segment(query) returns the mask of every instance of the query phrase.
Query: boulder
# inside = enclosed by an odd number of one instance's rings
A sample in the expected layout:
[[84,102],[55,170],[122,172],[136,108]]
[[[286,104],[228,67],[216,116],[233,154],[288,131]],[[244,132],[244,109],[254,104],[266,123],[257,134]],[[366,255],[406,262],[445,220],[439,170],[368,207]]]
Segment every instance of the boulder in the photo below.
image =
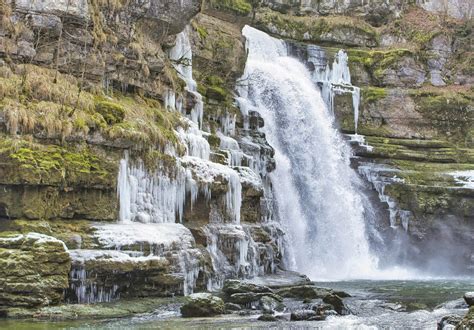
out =
[[340,297],[335,294],[328,294],[323,298],[323,302],[332,305],[337,313],[341,315],[345,315],[350,314],[349,310],[345,305],[343,301]]
[[261,321],[270,322],[274,322],[279,320],[274,316],[270,314],[261,314],[263,315],[259,316],[257,320]]
[[4,236],[0,237],[0,306],[19,307],[35,307],[58,304],[63,299],[63,292],[68,286],[68,276],[71,264],[69,255],[63,242],[51,236],[31,232],[26,234]]
[[292,312],[290,318],[291,321],[320,321],[325,319],[325,316],[318,315],[315,311],[311,310],[299,310]]
[[283,297],[287,298],[304,299],[312,299],[321,298],[331,293],[332,291],[328,289],[321,288],[311,285],[302,285],[298,286],[295,286],[281,289],[276,292]]
[[270,314],[263,314],[259,316],[257,320],[267,322],[275,322],[279,320],[274,316]]
[[469,306],[473,306],[474,304],[474,292],[468,292],[466,293],[465,293],[463,297],[465,301],[468,305]]
[[285,308],[284,307],[283,303],[270,296],[264,296],[260,298],[259,305],[259,309],[263,311],[263,313],[272,314],[276,311],[281,311]]
[[445,316],[438,322],[437,327],[438,330],[448,329],[452,329],[452,326],[456,326],[457,325],[462,321],[462,317],[458,315],[454,314],[453,315],[449,315]]
[[283,301],[281,297],[275,294],[271,293],[236,293],[231,295],[232,296],[225,298],[230,302],[235,303],[241,305],[247,305],[252,303],[256,303],[260,301],[264,296],[270,297],[280,302]]
[[456,325],[456,330],[474,329],[474,306],[471,306],[468,312],[459,324]]
[[186,301],[181,308],[181,313],[183,317],[208,317],[223,314],[225,313],[225,306],[224,301],[220,298],[213,295],[209,293],[195,293],[188,296]]
[[242,310],[242,307],[240,305],[232,303],[225,303],[225,307],[226,311],[238,311]]
[[269,288],[268,287],[236,280],[226,280],[223,287],[223,291],[226,295],[230,296],[237,293],[273,293],[273,291]]
[[330,312],[334,312],[334,308],[333,305],[326,303],[319,303],[317,304],[312,306],[312,310],[316,312],[318,315],[322,315],[326,316],[329,314],[333,314]]

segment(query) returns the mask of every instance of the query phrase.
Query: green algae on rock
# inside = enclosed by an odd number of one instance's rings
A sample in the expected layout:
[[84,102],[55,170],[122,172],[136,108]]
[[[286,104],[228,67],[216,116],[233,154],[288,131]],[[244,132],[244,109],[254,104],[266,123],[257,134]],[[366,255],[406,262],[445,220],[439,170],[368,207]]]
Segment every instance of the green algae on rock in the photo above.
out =
[[53,237],[31,232],[26,234],[9,234],[2,233],[0,237],[0,301],[2,306],[29,307],[50,305],[59,303],[63,298],[63,292],[68,286],[68,276],[70,269],[70,258],[64,243]]

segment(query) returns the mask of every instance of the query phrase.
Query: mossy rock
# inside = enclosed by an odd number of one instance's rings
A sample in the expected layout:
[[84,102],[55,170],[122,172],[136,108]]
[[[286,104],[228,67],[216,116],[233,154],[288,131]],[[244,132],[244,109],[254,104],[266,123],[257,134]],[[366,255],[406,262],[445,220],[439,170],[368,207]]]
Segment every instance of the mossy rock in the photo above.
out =
[[23,140],[3,139],[0,143],[0,171],[3,175],[0,179],[0,184],[14,184],[61,185],[99,187],[115,187],[115,180],[118,167],[114,160],[108,158],[105,154],[98,150],[85,145],[75,146],[67,146],[49,145]]
[[361,94],[362,102],[365,103],[374,103],[383,99],[387,96],[387,90],[384,88],[375,87],[369,86],[371,87],[366,87],[361,89]]
[[318,17],[310,16],[295,16],[283,14],[267,9],[258,10],[256,17],[255,25],[259,28],[269,33],[277,35],[284,38],[288,38],[299,41],[332,44],[340,44],[352,46],[374,47],[378,45],[378,36],[377,31],[364,21],[353,17],[343,16]]
[[247,16],[252,10],[252,6],[251,1],[247,0],[210,0],[210,4],[212,8],[216,9],[229,11],[235,14],[242,16]]
[[49,236],[36,233],[9,235],[3,233],[0,237],[0,305],[7,307],[32,307],[58,304],[63,296],[63,292],[68,286],[68,276],[70,268],[70,258],[65,246],[61,241]]
[[461,142],[468,142],[465,138],[469,136],[474,124],[474,97],[472,93],[437,92],[423,91],[414,91],[411,95],[415,102],[417,109],[424,117],[428,119],[433,127],[437,129],[440,134],[447,136],[451,139]]
[[185,304],[181,307],[181,313],[183,317],[208,317],[223,314],[225,313],[225,306],[224,301],[220,298],[209,293],[195,293],[197,294],[192,294],[186,298]]
[[109,101],[101,100],[96,103],[96,111],[101,114],[104,119],[108,125],[112,125],[123,122],[125,115],[125,111],[124,107],[119,104]]

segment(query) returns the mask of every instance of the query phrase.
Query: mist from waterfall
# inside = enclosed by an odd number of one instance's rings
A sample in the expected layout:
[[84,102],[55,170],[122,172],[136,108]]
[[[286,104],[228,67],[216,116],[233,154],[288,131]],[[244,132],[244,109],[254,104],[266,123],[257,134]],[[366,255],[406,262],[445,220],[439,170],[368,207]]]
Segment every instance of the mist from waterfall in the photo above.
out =
[[254,109],[260,113],[265,121],[264,131],[270,144],[275,148],[276,169],[271,175],[278,206],[278,215],[287,228],[292,249],[291,256],[293,267],[314,279],[357,278],[371,278],[377,267],[377,259],[370,251],[364,217],[362,197],[357,188],[358,178],[350,166],[350,150],[338,132],[333,126],[333,116],[326,106],[319,89],[311,79],[310,73],[304,65],[296,59],[288,56],[288,51],[285,43],[251,27],[246,26],[243,31],[246,38],[249,54],[243,84],[248,84],[248,88],[242,92]]

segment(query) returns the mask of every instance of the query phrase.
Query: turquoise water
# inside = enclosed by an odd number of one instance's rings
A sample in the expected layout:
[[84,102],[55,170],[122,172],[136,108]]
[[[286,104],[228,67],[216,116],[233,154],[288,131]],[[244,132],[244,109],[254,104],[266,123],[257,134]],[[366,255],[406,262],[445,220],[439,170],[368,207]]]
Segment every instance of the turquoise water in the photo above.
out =
[[[0,320],[0,329],[10,330],[83,329],[128,329],[132,330],[143,329],[275,329],[279,328],[286,329],[436,329],[437,322],[445,315],[454,314],[464,315],[468,310],[462,305],[461,298],[466,291],[474,291],[474,279],[464,280],[394,281],[360,281],[328,282],[318,283],[318,285],[346,291],[354,296],[346,299],[346,303],[355,315],[331,317],[324,321],[300,322],[281,321],[277,322],[263,322],[255,320],[260,314],[241,316],[234,314],[213,318],[184,319],[179,317],[179,313],[175,305],[168,310],[165,308],[155,312],[122,319],[69,321],[70,322]],[[294,301],[286,301],[290,309]]]

